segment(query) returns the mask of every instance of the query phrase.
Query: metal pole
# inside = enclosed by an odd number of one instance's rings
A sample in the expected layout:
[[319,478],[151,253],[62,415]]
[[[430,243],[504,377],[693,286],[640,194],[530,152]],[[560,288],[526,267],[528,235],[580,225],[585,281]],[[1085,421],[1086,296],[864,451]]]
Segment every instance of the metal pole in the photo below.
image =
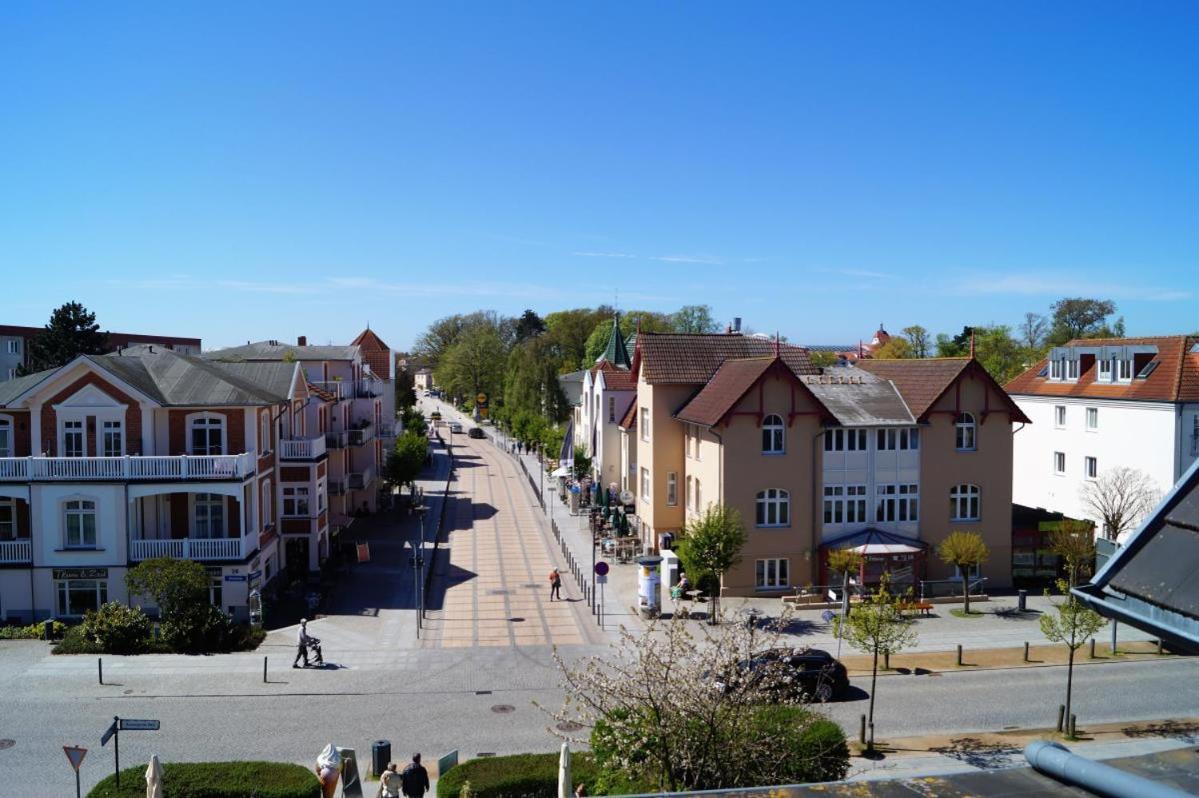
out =
[[75,769],[76,781],[76,790],[77,798],[81,798],[81,791],[80,776],[79,769],[77,768]]
[[99,684],[103,685],[103,680],[102,657],[97,659],[98,670],[98,674]]
[[263,682],[266,683],[268,682],[267,667],[268,669],[268,657],[264,655],[263,660]]
[[119,749],[119,717],[114,715],[114,754],[115,782],[116,786],[119,790],[120,784]]

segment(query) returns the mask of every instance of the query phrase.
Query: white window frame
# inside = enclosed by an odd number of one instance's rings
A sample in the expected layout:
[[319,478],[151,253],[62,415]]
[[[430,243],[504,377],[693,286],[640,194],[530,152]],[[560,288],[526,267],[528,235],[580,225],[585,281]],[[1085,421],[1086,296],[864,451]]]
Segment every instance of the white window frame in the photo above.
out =
[[666,504],[669,506],[677,506],[678,502],[677,490],[678,484],[678,477],[677,472],[669,471],[666,476]]
[[868,437],[865,429],[857,428],[852,429],[841,427],[825,430],[825,451],[867,451]]
[[1085,410],[1085,427],[1087,431],[1098,431],[1098,407],[1087,407]]
[[899,428],[884,428],[876,430],[876,451],[916,451],[919,447],[919,428],[905,427]]
[[968,452],[977,451],[977,424],[974,415],[968,412],[962,412],[955,419],[955,450],[961,452]]
[[694,485],[695,510],[697,514],[702,512],[702,490],[701,483],[698,477],[696,477]]
[[698,463],[701,459],[701,428],[697,425],[693,425],[694,454],[693,459]]
[[880,523],[917,523],[919,519],[919,486],[915,483],[890,483],[875,485],[875,522]]
[[979,486],[969,483],[963,483],[952,486],[950,495],[951,505],[951,522],[976,522],[981,520],[981,490]]
[[1108,358],[1103,358],[1098,361],[1097,380],[1103,382],[1113,382],[1113,375],[1112,360]]
[[[229,454],[228,441],[228,424],[225,416],[221,414],[202,412],[187,415],[186,420],[187,437],[186,442],[186,450],[189,455],[208,455]],[[220,451],[215,453],[210,451],[197,452],[195,446],[195,430],[204,429],[209,431],[209,442],[205,449],[211,449],[211,432],[214,428],[219,430],[220,444],[219,442]]]
[[1063,429],[1066,427],[1067,419],[1067,412],[1066,405],[1054,405],[1054,427],[1058,429]]
[[1132,359],[1119,359],[1117,362],[1117,372],[1115,381],[1119,383],[1130,383],[1133,378],[1133,366],[1134,364]]
[[226,497],[222,494],[200,493],[191,494],[192,503],[192,526],[191,537],[198,539],[224,539],[228,537],[229,528]]
[[[17,540],[18,528],[16,499],[11,498],[0,498],[0,541],[10,541]],[[7,516],[7,520],[4,520],[4,516]]]
[[685,482],[685,506],[688,510],[692,509],[693,495],[693,476],[687,475]]
[[649,442],[650,438],[650,410],[646,407],[639,407],[639,416],[638,421],[640,429],[640,436],[642,441]]
[[7,415],[0,415],[0,457],[11,457],[15,456],[15,427],[12,416]]
[[1080,375],[1080,362],[1077,358],[1066,360],[1065,379],[1072,382],[1077,381]]
[[650,478],[650,474],[648,468],[642,467],[640,470],[640,484],[642,499],[647,503],[652,503],[652,484]]
[[309,486],[301,484],[285,484],[281,486],[282,498],[282,517],[310,517],[311,504]]
[[1083,474],[1085,479],[1092,480],[1097,479],[1097,458],[1094,456],[1084,456],[1084,465]]
[[273,515],[273,489],[272,480],[268,478],[262,481],[261,486],[261,497],[262,511],[261,516],[262,520],[261,527],[264,530],[273,526],[275,522]]
[[1064,369],[1064,360],[1060,359],[1054,359],[1050,361],[1050,381],[1060,381],[1063,379]]
[[[125,453],[125,445],[124,424],[123,420],[97,420],[100,427],[100,454],[105,457],[122,457]],[[116,446],[110,446],[114,434]]]
[[790,588],[789,575],[790,577],[789,558],[764,558],[755,560],[755,588],[759,590],[777,590]]
[[272,451],[271,440],[271,432],[272,426],[270,422],[271,413],[269,408],[260,416],[259,433],[260,439],[258,443],[259,452],[259,456],[264,456]]
[[7,353],[20,355],[20,339],[13,338],[7,341]]
[[[86,442],[86,425],[84,419],[63,419],[60,423],[60,457],[83,457],[87,455]],[[79,448],[68,446],[68,442],[77,439]]]
[[755,528],[785,528],[791,526],[790,501],[789,492],[784,489],[772,488],[757,492],[755,506]]
[[73,584],[76,592],[91,589],[95,591],[97,608],[108,602],[107,579],[72,579],[70,580],[55,580],[55,601],[56,617],[78,617],[84,614],[81,607],[79,612],[73,612],[73,608],[69,606],[69,598]]
[[[62,505],[63,531],[62,541],[64,549],[97,549],[99,540],[98,529],[98,503],[94,497],[82,496],[71,496],[64,499]],[[78,518],[78,529],[79,537],[78,542],[71,542],[73,518]],[[91,541],[87,541],[88,531],[90,531]],[[87,519],[90,519],[90,530],[87,527]]]
[[1066,456],[1064,452],[1056,451],[1053,454],[1053,462],[1054,474],[1061,476],[1066,474]]
[[786,437],[786,428],[781,416],[777,414],[769,414],[764,417],[761,427],[762,439],[762,454],[769,455],[785,455]]

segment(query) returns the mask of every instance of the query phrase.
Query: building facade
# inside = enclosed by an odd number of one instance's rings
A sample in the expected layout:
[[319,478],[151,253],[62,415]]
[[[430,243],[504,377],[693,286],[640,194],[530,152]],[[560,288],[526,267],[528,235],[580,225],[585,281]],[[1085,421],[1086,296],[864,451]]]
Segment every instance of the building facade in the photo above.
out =
[[[11,325],[0,325],[0,382],[15,378],[19,368],[28,365],[29,341],[40,332],[43,328]],[[108,342],[112,350],[141,345],[159,346],[188,355],[200,355],[202,339],[113,332],[107,332]]]
[[575,428],[575,442],[582,445],[591,462],[592,477],[605,487],[621,484],[621,432],[620,423],[633,401],[636,391],[636,378],[630,371],[631,361],[619,325],[619,317],[615,317],[607,346],[594,365],[583,373],[580,396],[574,407]]
[[1170,490],[1199,456],[1199,339],[1188,335],[1145,338],[1077,340],[1051,350],[1048,357],[1009,382],[1006,389],[1033,424],[1016,432],[1013,500],[1019,503],[1101,523],[1081,498],[1085,483],[1100,479],[1106,470],[1118,466],[1135,468],[1147,474],[1163,494]]

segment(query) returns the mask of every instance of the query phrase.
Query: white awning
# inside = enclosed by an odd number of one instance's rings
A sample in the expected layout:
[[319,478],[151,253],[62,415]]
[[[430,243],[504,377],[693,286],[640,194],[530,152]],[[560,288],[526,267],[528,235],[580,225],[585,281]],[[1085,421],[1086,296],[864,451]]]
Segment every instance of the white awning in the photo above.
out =
[[571,471],[568,467],[561,467],[552,472],[551,477],[565,477],[570,475]]
[[903,544],[871,543],[849,548],[848,550],[864,555],[881,555],[900,554],[917,553],[924,550],[920,547]]

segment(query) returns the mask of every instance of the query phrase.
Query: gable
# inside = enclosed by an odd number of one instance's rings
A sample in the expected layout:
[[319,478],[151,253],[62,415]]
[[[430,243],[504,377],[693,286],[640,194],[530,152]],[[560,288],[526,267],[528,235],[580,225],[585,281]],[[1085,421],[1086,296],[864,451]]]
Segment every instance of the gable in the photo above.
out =
[[88,383],[62,401],[56,406],[65,407],[86,407],[108,408],[124,406],[121,402],[103,390],[96,383]]

